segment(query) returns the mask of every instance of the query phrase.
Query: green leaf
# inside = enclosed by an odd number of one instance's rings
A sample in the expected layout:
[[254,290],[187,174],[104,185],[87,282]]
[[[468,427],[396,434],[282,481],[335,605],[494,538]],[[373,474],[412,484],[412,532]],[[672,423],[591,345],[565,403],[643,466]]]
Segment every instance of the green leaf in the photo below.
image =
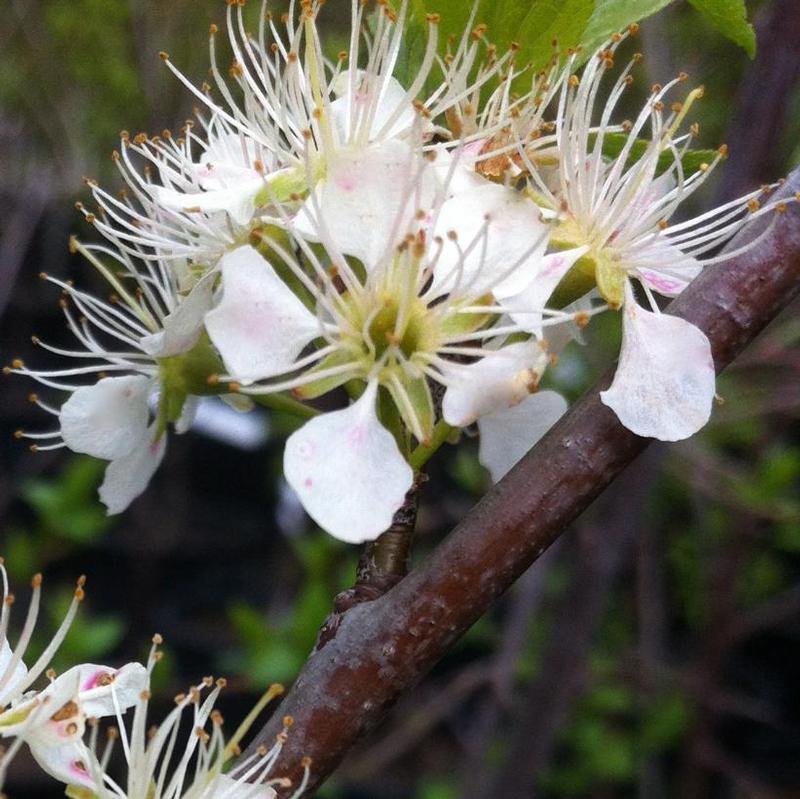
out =
[[457,790],[451,783],[442,781],[435,781],[422,784],[418,795],[418,799],[455,799],[457,796]]
[[590,0],[508,0],[504,2],[482,3],[482,10],[490,7],[493,11],[487,14],[485,20],[489,26],[489,39],[504,48],[516,41],[520,46],[516,63],[521,64],[532,63],[535,69],[546,65],[553,53],[553,42],[557,40],[560,50],[578,45],[584,37],[586,28],[593,14],[595,2]]
[[[717,157],[718,151],[710,149],[697,149],[687,151],[681,159],[681,163],[685,174],[689,175],[699,170],[703,164],[709,164]],[[622,151],[628,139],[627,135],[623,133],[605,133],[603,141],[603,155],[612,159],[618,157]],[[637,139],[631,149],[627,163],[628,167],[644,155],[649,141],[642,139]],[[661,174],[673,164],[674,158],[671,151],[667,150],[660,155],[656,174]]]
[[715,27],[726,37],[742,47],[752,59],[756,52],[756,36],[754,28],[748,21],[745,0],[689,0],[690,4],[697,10]]
[[671,691],[661,696],[655,697],[650,700],[645,708],[639,735],[638,744],[645,753],[656,753],[662,751],[679,743],[685,734],[692,721],[692,709],[683,695],[677,691]]
[[594,11],[585,32],[581,43],[586,49],[589,54],[613,34],[623,30],[633,23],[643,19],[657,12],[674,0],[597,0]]
[[[520,46],[516,58],[517,65],[524,65],[530,62],[535,69],[543,67],[551,58],[553,51],[552,42],[557,40],[561,49],[578,46],[594,10],[595,0],[507,0],[499,3],[492,0],[481,0],[474,23],[488,25],[487,39],[498,47],[500,53],[504,53],[513,41]],[[436,13],[440,14],[439,33],[440,50],[449,36],[460,38],[469,22],[473,4],[467,0],[413,0],[402,53],[395,74],[406,86],[413,77],[415,68],[419,65],[427,36],[426,14]]]

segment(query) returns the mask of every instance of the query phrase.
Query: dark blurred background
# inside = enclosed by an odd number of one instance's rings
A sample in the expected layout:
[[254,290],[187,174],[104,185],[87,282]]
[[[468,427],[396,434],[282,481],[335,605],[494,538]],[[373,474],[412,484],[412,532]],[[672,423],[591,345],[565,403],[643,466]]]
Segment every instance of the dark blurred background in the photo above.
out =
[[[525,797],[800,798],[800,306],[794,304],[719,381],[720,405],[706,431],[681,445],[651,447],[450,654],[353,755],[319,795],[333,799],[521,799]],[[165,636],[167,656],[156,674],[165,700],[208,672],[230,678],[220,707],[231,721],[242,716],[271,681],[291,681],[309,651],[334,594],[352,583],[357,552],[314,529],[281,483],[281,447],[294,422],[277,415],[261,416],[236,441],[222,406],[210,407],[204,429],[171,438],[167,458],[147,491],[124,515],[107,519],[95,496],[105,464],[62,451],[32,454],[12,434],[17,429],[47,429],[50,419],[27,400],[31,391],[60,402],[21,377],[3,378],[0,396],[0,546],[22,607],[31,574],[46,573],[39,646],[64,612],[77,574],[88,574],[88,598],[55,666],[60,669],[79,660],[113,663],[144,657],[153,632]],[[191,99],[157,59],[161,48],[196,82],[207,74],[207,25],[224,17],[219,0],[8,0],[0,33],[0,355],[46,366],[49,360],[29,342],[31,334],[68,347],[56,291],[36,277],[41,270],[99,288],[66,248],[70,233],[92,238],[72,204],[87,197],[80,180],[86,174],[118,187],[109,157],[120,131],[176,129],[191,112]],[[727,142],[733,155],[699,202],[718,202],[784,174],[800,161],[800,14],[797,0],[747,3],[760,39],[755,61],[711,30],[687,4],[678,2],[645,22],[635,47],[645,52],[640,89],[684,70],[708,89],[698,112],[703,147]],[[436,457],[423,495],[415,557],[421,559],[485,491],[489,479],[477,462],[475,440]],[[586,346],[568,349],[550,380],[573,399],[609,366],[619,342],[618,320],[611,316],[593,321]],[[11,799],[63,796],[61,788],[38,773],[25,754],[16,759],[6,789]],[[343,36],[350,4],[333,0],[324,11],[335,41]]]

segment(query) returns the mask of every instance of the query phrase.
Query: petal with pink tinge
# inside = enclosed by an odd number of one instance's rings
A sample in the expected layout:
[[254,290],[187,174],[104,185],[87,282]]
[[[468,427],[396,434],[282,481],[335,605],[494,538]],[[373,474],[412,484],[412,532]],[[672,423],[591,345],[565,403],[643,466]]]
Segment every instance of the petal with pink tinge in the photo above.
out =
[[346,409],[327,413],[310,420],[287,440],[284,458],[284,471],[287,481],[297,494],[307,512],[320,526],[336,538],[352,543],[374,540],[389,527],[395,512],[403,503],[406,494],[413,484],[413,472],[401,454],[394,438],[379,422],[376,410],[377,384],[371,383],[360,398]]
[[631,288],[627,285],[624,309],[622,350],[615,376],[609,389],[600,394],[602,401],[615,412],[622,424],[636,434],[665,441],[677,441],[691,436],[705,425],[710,417],[715,393],[715,370],[709,341],[703,332],[689,322],[671,315],[646,311],[636,304]]
[[151,388],[151,380],[143,375],[103,378],[94,385],[81,387],[74,391],[61,408],[59,415],[62,436],[66,445],[73,451],[108,460],[125,456],[138,446],[146,434],[148,419],[148,399]]
[[443,203],[435,222],[434,236],[442,241],[442,250],[435,267],[432,292],[437,295],[448,293],[471,296],[479,296],[488,292],[504,295],[520,292],[537,273],[539,260],[544,253],[549,238],[549,226],[541,221],[541,213],[537,204],[511,188],[485,181],[482,185],[455,194]]
[[522,329],[537,335],[542,335],[542,311],[551,295],[561,280],[578,260],[588,251],[589,247],[584,246],[548,254],[540,259],[536,277],[519,293],[499,297],[499,304],[503,306],[508,314]]
[[222,277],[222,298],[218,305],[206,315],[206,328],[212,341],[217,348],[230,374],[237,380],[245,384],[289,370],[300,353],[320,332],[318,320],[304,305],[276,273],[271,265],[250,245],[240,247],[224,256],[220,262]]
[[341,149],[328,163],[326,176],[319,182],[296,216],[291,226],[294,233],[311,241],[328,242],[341,253],[359,258],[369,270],[374,268],[384,255],[392,251],[408,232],[416,211],[430,206],[435,192],[435,175],[427,162],[421,164],[418,154],[406,143],[400,140],[390,140],[364,148]]
[[448,424],[459,427],[467,426],[483,415],[512,407],[525,399],[535,390],[548,362],[548,353],[537,340],[532,340],[508,345],[496,350],[489,351],[477,362],[466,365],[454,364],[447,369],[446,375],[448,387],[443,398],[442,409],[443,417]]

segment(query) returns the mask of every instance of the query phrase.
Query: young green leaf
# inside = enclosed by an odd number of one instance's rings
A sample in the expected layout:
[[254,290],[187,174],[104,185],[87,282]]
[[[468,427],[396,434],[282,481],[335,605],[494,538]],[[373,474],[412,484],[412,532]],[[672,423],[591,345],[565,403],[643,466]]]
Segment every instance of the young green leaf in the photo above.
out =
[[594,11],[595,3],[591,0],[508,0],[497,3],[483,3],[480,10],[485,12],[482,18],[489,26],[488,37],[502,49],[515,42],[520,45],[517,58],[519,66],[530,62],[536,70],[546,65],[553,53],[553,42],[558,42],[560,50],[577,46],[581,41]]
[[725,36],[743,48],[752,59],[755,55],[756,49],[756,35],[753,26],[748,22],[746,9],[745,0],[688,0],[698,11]]
[[670,4],[673,0],[598,0],[581,42],[589,54],[613,34],[623,30],[631,24],[639,21],[655,13]]
[[[680,160],[685,174],[690,174],[701,169],[703,164],[710,164],[718,154],[717,150],[705,149],[693,149],[686,152]],[[627,141],[627,135],[623,133],[608,133],[604,135],[603,148],[603,154],[610,158],[616,158],[621,152]],[[628,161],[628,165],[635,163],[643,155],[647,145],[646,140],[637,140],[631,149]],[[659,174],[667,170],[673,163],[673,155],[670,151],[666,151],[659,157],[658,168]]]
[[[499,2],[480,0],[473,24],[488,25],[486,36],[503,53],[513,42],[520,46],[515,61],[520,66],[530,63],[537,70],[546,65],[553,53],[553,42],[557,41],[561,49],[578,46],[594,10],[595,0],[506,0]],[[405,40],[395,73],[401,83],[408,84],[413,77],[421,59],[427,35],[426,14],[436,13],[440,16],[439,27],[440,51],[449,36],[460,37],[470,21],[473,3],[466,0],[412,0]]]

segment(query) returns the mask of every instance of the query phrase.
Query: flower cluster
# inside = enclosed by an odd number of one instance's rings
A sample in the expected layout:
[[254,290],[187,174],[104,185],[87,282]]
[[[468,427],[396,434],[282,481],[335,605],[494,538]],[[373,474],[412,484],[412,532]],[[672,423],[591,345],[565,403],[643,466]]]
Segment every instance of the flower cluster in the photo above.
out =
[[[0,618],[0,737],[11,742],[7,748],[0,747],[0,790],[10,761],[24,743],[44,771],[67,786],[66,796],[78,799],[275,799],[275,787],[292,787],[285,778],[270,778],[293,720],[284,718],[284,729],[271,748],[261,747],[231,763],[240,753],[239,744],[263,709],[284,690],[279,684],[271,687],[231,737],[224,736],[222,715],[213,707],[226,682],[208,677],[175,698],[175,706],[158,727],[148,725],[151,674],[161,658],[161,637],[155,635],[147,666],[132,662],[118,669],[94,664],[78,664],[58,676],[47,666],[64,639],[83,596],[84,577],[80,579],[71,606],[53,639],[29,669],[23,661],[35,625],[40,601],[41,575],[34,576],[28,615],[14,650],[7,637],[11,607],[14,603],[4,565],[0,559],[0,574],[3,584],[3,603]],[[122,780],[113,750],[118,741],[126,763]],[[100,745],[100,719],[112,718],[116,725],[107,728],[104,743]],[[305,777],[292,796],[299,797],[306,788],[311,762],[305,762]],[[28,690],[47,669],[48,684],[41,690]],[[132,710],[132,719],[126,724],[126,714]]]
[[[741,226],[783,205],[760,202],[760,191],[674,225],[670,220],[726,154],[688,173],[683,164],[697,129],[682,127],[699,90],[681,102],[669,100],[686,76],[654,88],[634,121],[614,119],[638,56],[614,78],[614,57],[628,30],[586,59],[580,52],[557,53],[540,73],[516,64],[514,46],[500,54],[477,24],[439,53],[437,16],[429,16],[427,47],[416,75],[404,87],[395,76],[409,4],[395,12],[382,0],[374,11],[353,0],[349,51],[330,57],[317,27],[322,3],[306,0],[278,21],[263,7],[255,34],[247,31],[241,2],[229,0],[227,14],[229,67],[220,66],[219,29],[211,26],[212,85],[194,86],[162,52],[165,63],[203,105],[179,133],[124,135],[114,158],[127,187],[118,197],[90,181],[97,210],[80,207],[106,243],[73,245],[107,280],[114,294],[104,301],[54,277],[77,349],[36,343],[77,363],[58,371],[33,370],[17,359],[8,369],[70,394],[58,410],[34,399],[59,422],[54,433],[18,433],[40,448],[65,446],[110,461],[100,495],[111,513],[121,511],[142,492],[163,456],[169,427],[180,433],[190,427],[199,396],[219,394],[244,411],[255,402],[295,411],[307,420],[286,442],[283,472],[308,512],[328,532],[351,543],[374,539],[387,527],[414,482],[414,471],[459,428],[478,426],[481,460],[497,481],[566,410],[566,401],[554,392],[537,390],[547,365],[596,313],[621,309],[624,333],[619,368],[602,399],[628,428],[643,436],[675,441],[695,433],[710,417],[715,390],[714,366],[707,337],[691,324],[662,312],[654,295],[678,295]],[[336,390],[347,405],[321,414],[311,401]]]

